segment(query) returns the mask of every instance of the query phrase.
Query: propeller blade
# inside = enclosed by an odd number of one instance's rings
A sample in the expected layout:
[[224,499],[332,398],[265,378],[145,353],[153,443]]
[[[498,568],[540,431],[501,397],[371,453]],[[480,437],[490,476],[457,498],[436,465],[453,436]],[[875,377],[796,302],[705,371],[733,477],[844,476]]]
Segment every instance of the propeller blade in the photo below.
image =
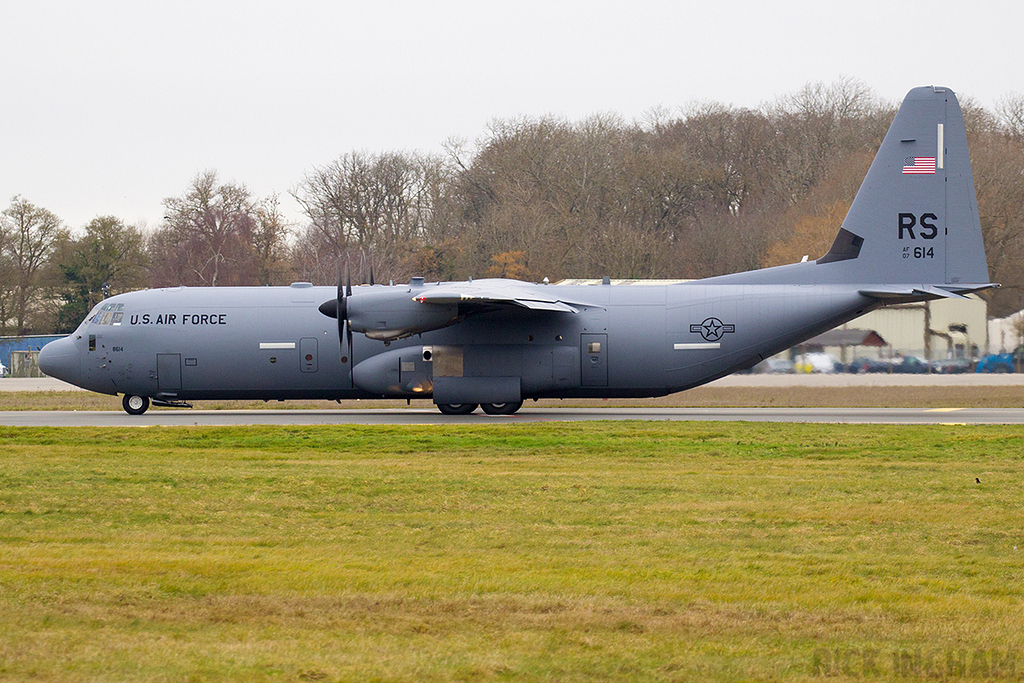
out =
[[336,309],[339,338],[339,348],[342,354],[342,363],[347,363],[351,360],[352,340],[352,335],[347,316],[347,297],[352,295],[351,281],[347,264],[343,275],[339,274],[337,289]]
[[339,351],[342,355],[341,360],[342,364],[351,363],[353,343],[352,331],[348,319],[348,310],[347,300],[352,294],[351,279],[346,265],[344,275],[339,273],[337,287],[336,298],[322,303],[317,309],[324,315],[336,318],[339,336]]
[[338,300],[336,309],[338,314],[338,346],[341,346],[341,341],[345,333],[345,321],[348,311],[348,306],[345,305],[345,291],[342,287],[341,278],[341,273],[338,276]]
[[348,323],[346,316],[346,321],[345,325],[346,331],[347,352],[347,356],[351,363],[354,367],[354,361],[352,353],[353,343],[353,339],[351,327]]

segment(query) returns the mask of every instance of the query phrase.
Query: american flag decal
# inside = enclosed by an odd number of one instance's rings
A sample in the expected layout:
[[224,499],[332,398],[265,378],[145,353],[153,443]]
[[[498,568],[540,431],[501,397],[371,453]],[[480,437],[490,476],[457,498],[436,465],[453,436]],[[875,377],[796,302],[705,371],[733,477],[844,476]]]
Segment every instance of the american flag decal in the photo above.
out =
[[902,174],[935,174],[936,170],[936,157],[907,157],[902,168]]

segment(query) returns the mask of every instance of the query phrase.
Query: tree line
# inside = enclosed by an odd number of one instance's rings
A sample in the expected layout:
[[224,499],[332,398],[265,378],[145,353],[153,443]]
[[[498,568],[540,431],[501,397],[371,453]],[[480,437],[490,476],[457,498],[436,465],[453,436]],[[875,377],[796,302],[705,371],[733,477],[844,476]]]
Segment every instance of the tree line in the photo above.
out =
[[[858,81],[846,79],[830,84],[812,84],[755,110],[703,102],[675,114],[654,110],[641,121],[628,122],[609,114],[572,122],[555,116],[495,120],[474,145],[449,140],[442,154],[350,152],[308,173],[291,193],[302,208],[303,222],[293,225],[281,213],[279,195],[257,198],[242,183],[222,181],[214,170],[199,174],[180,195],[166,198],[164,219],[150,231],[108,215],[99,217],[73,232],[54,214],[17,195],[0,215],[0,327],[4,334],[68,332],[104,297],[144,287],[176,286],[278,285],[301,279],[331,285],[346,269],[354,281],[405,281],[412,276],[448,280],[490,276],[553,281],[567,277],[696,278],[814,258],[826,252],[897,109]],[[1024,126],[1024,97],[1010,96],[993,111],[962,100],[991,277],[1004,286],[990,295],[990,315],[1002,316],[1024,307]]]

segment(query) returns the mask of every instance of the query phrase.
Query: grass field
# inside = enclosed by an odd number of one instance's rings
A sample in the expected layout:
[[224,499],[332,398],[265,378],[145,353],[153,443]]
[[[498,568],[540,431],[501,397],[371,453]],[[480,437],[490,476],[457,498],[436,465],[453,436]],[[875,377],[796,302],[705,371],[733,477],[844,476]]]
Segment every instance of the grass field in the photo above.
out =
[[1021,502],[1024,429],[1013,427],[919,427],[628,422],[470,427],[299,427],[86,429],[0,428],[0,680],[538,681],[557,680],[864,680],[914,677],[1018,679],[1024,672],[1024,513]]

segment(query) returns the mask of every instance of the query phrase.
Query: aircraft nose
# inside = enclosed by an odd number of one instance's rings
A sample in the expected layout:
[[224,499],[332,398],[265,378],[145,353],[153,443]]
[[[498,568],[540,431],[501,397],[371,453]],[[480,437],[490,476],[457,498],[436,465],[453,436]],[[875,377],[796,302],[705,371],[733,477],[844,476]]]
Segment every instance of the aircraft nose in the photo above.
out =
[[47,343],[39,352],[38,362],[40,370],[48,376],[56,378],[80,387],[81,372],[80,357],[74,341],[71,337],[67,337]]

